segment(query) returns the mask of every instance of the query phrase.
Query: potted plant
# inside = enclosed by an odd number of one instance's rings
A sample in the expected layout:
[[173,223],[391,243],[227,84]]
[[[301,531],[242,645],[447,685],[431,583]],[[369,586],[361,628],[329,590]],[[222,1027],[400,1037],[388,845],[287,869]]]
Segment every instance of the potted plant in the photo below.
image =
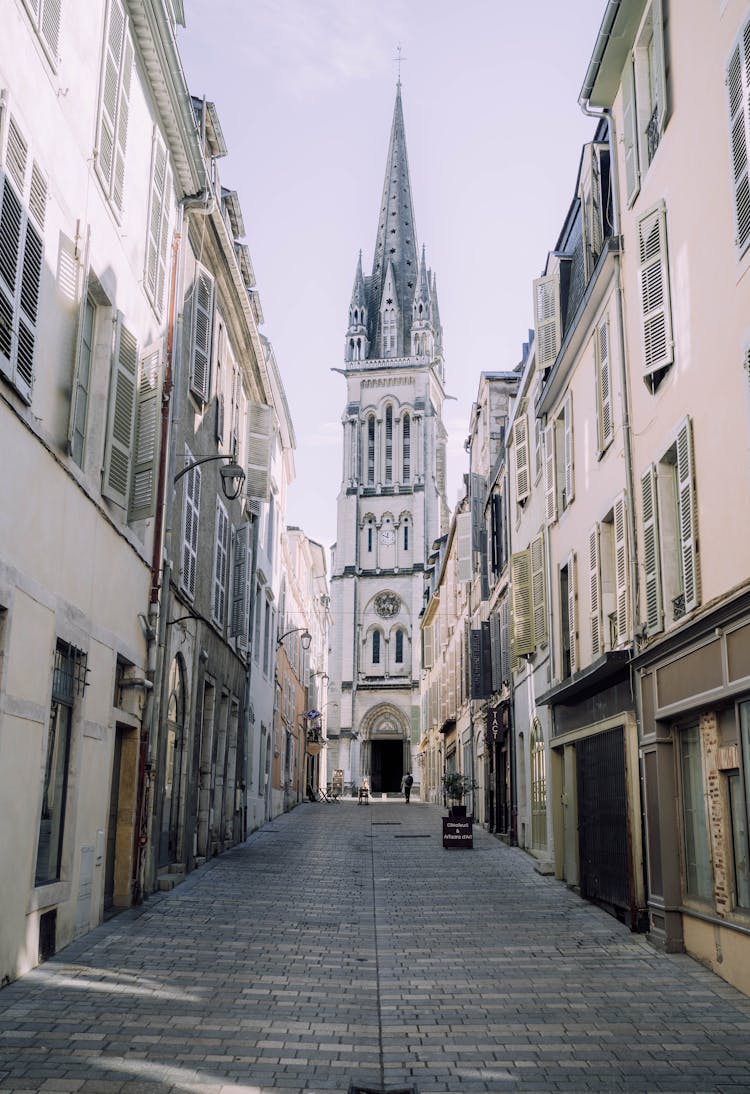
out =
[[463,803],[464,796],[477,788],[478,784],[471,776],[455,772],[449,772],[443,776],[443,783],[445,794],[451,803],[449,810],[449,816],[466,816],[466,807]]

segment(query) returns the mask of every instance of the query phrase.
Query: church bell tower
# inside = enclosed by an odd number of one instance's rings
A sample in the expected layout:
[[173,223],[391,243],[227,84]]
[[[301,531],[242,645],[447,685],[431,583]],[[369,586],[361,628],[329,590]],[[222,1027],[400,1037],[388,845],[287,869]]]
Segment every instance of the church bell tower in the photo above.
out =
[[417,753],[420,731],[420,681],[419,616],[423,603],[424,571],[432,544],[448,528],[445,470],[446,435],[442,419],[445,379],[436,280],[417,244],[399,80],[397,88],[371,274],[364,277],[360,251],[349,309],[343,368],[338,368],[346,383],[346,400],[343,415],[343,472],[337,503],[337,541],[333,553],[331,580],[333,624],[329,663],[328,772],[342,771],[345,785],[355,788],[367,777],[372,793],[399,792],[403,774],[412,772],[417,790],[420,780]]

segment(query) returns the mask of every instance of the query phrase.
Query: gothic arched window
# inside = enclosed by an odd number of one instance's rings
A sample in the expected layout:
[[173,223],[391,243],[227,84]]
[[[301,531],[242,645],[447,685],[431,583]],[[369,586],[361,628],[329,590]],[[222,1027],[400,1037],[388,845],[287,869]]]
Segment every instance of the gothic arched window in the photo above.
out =
[[385,415],[385,483],[392,483],[393,457],[393,409],[391,405],[387,405]]
[[408,413],[403,415],[402,430],[402,479],[404,483],[410,482],[410,417]]
[[409,527],[408,520],[405,519],[403,526],[403,548],[406,552],[409,548]]
[[396,633],[395,640],[395,663],[402,664],[404,659],[404,632],[400,628]]
[[368,485],[374,484],[375,480],[375,419],[374,415],[370,415],[367,420],[367,481]]
[[374,630],[372,634],[372,662],[374,666],[380,663],[380,647],[381,645],[380,640],[381,636],[379,630]]

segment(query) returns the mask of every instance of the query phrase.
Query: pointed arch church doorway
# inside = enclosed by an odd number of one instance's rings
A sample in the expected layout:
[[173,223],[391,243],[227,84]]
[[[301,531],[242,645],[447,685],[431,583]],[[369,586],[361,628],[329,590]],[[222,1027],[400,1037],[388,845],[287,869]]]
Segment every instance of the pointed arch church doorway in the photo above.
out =
[[380,740],[374,739],[371,745],[371,788],[372,792],[391,793],[398,792],[401,787],[401,781],[404,774],[404,753],[403,742],[399,740]]

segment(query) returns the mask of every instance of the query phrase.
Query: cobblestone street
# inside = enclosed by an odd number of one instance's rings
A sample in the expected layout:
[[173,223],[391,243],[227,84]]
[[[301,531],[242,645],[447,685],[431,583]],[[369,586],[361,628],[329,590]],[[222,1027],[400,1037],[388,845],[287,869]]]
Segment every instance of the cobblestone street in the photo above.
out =
[[528,855],[476,831],[474,851],[442,850],[440,809],[395,803],[304,805],[257,831],[244,846],[206,865],[174,890],[112,920],[0,993],[0,1090],[137,1094],[259,1092],[275,1090],[347,1091],[351,1084],[378,1089],[413,1087],[421,1094],[443,1091],[750,1091],[750,1000],[685,956],[665,956],[602,911],[585,903],[552,878],[538,876]]

